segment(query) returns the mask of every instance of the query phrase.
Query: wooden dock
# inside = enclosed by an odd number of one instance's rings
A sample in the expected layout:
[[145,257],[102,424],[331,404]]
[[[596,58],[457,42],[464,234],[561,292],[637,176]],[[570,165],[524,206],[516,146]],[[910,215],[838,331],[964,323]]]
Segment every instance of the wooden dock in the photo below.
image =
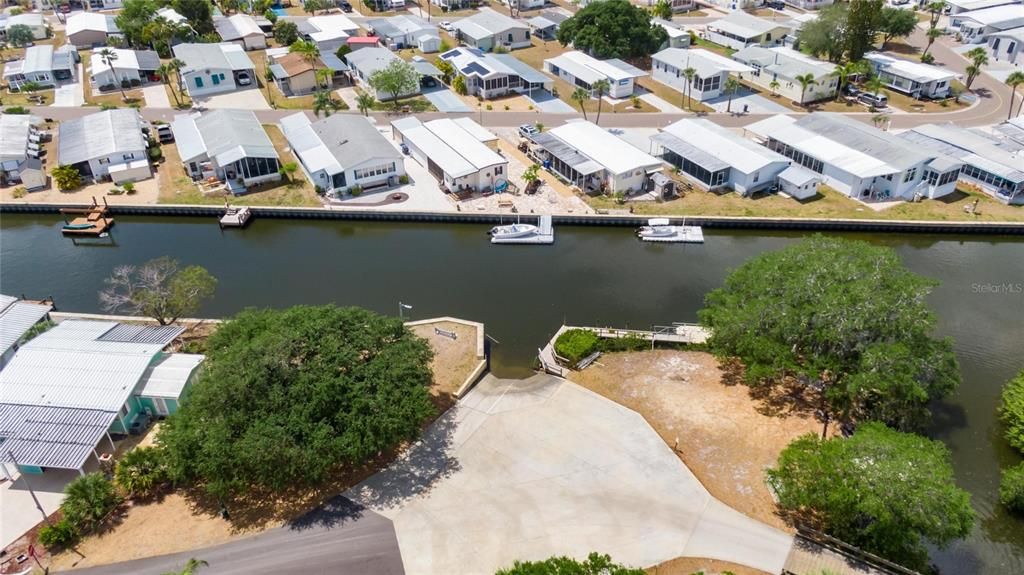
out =
[[[105,234],[114,224],[114,219],[107,215],[109,208],[104,197],[104,205],[99,205],[94,196],[92,206],[85,208],[61,208],[60,213],[65,216],[65,223],[61,230],[64,235],[83,236],[91,236],[96,237]],[[69,220],[67,216],[77,216]]]

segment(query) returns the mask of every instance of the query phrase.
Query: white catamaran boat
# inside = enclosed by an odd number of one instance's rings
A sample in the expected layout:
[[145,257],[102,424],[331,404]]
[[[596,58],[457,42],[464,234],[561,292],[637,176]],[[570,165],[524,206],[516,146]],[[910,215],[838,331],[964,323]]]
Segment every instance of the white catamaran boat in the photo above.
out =
[[640,227],[636,233],[638,238],[644,241],[653,242],[678,243],[704,243],[702,229],[698,226],[687,226],[684,219],[683,225],[672,225],[668,218],[654,218],[647,221],[647,225]]

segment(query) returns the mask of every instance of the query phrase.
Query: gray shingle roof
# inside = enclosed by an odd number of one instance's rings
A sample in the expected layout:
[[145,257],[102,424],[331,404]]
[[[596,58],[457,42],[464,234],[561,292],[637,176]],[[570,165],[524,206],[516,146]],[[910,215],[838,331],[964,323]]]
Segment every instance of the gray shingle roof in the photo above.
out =
[[[197,118],[186,117],[175,121],[171,126],[177,140],[179,132],[185,135],[187,132],[179,129],[180,123],[193,124],[195,131],[188,131],[199,138],[200,142],[190,142],[187,147],[190,151],[196,148],[204,149],[208,158],[215,159],[219,165],[224,166],[244,157],[278,158],[278,154],[265,130],[251,110],[229,109],[219,109],[208,112]],[[186,158],[182,153],[183,162],[191,160],[195,155]]]
[[61,165],[68,165],[114,154],[145,150],[147,144],[141,130],[144,122],[136,110],[127,108],[99,112],[75,119],[62,122],[59,127],[58,146],[58,160]]
[[311,127],[316,134],[342,166],[354,166],[372,158],[388,158],[401,159],[401,155],[374,126],[369,123],[366,118],[355,115],[336,114],[313,123]]

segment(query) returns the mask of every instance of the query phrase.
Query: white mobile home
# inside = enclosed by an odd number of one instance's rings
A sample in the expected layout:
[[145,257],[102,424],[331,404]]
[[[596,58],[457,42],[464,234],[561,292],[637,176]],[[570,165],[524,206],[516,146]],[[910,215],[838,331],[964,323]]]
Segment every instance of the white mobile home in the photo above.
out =
[[280,179],[278,154],[273,144],[252,110],[220,109],[201,114],[179,116],[170,124],[186,173],[195,180],[214,178],[224,183],[231,193],[243,193],[246,187]]
[[75,168],[85,177],[99,181],[109,177],[116,183],[146,179],[152,176],[149,162],[148,143],[143,131],[149,127],[136,109],[124,108],[98,112],[60,123],[58,134],[58,165],[69,165]]
[[237,13],[229,17],[223,17],[215,19],[214,24],[217,31],[223,41],[239,44],[246,50],[258,50],[267,48],[266,36],[253,17],[243,13]]
[[667,126],[659,133],[651,137],[652,143],[661,151],[657,155],[710,190],[728,188],[747,196],[774,185],[778,175],[790,165],[789,159],[738,135],[705,119],[683,119]]
[[652,75],[653,79],[669,86],[683,93],[687,93],[687,80],[685,74],[685,69],[692,68],[695,72],[692,82],[691,97],[699,101],[711,99],[721,95],[728,77],[732,73],[740,74],[753,72],[752,68],[721,55],[702,49],[690,49],[668,48],[652,55],[653,68]]
[[172,49],[174,56],[184,62],[185,66],[181,70],[181,78],[190,96],[194,98],[224,92],[233,91],[244,85],[255,86],[256,81],[253,63],[240,45],[231,43],[217,44],[199,44],[187,43],[175,45]]
[[24,13],[10,16],[4,15],[0,15],[0,39],[6,38],[6,31],[11,27],[20,25],[28,27],[31,31],[35,40],[41,40],[47,38],[49,33],[49,29],[42,13]]
[[970,44],[983,43],[992,34],[1024,26],[1024,5],[1017,3],[964,12],[950,17],[950,26],[960,31],[962,42]]
[[543,65],[545,71],[567,82],[572,86],[586,89],[594,96],[593,84],[604,79],[609,87],[606,94],[613,98],[628,98],[634,93],[634,79],[647,76],[645,72],[619,59],[599,60],[579,51],[570,51],[553,58],[545,59]]
[[[733,54],[732,59],[751,67],[753,71],[745,77],[752,82],[770,91],[774,90],[788,99],[803,104],[833,97],[838,87],[838,78],[832,75],[836,68],[834,64],[821,61],[786,47],[765,48],[760,46],[750,46]],[[813,77],[814,83],[804,88],[797,78],[809,74]],[[778,83],[778,87],[772,88],[773,81]]]
[[946,2],[951,18],[962,13],[977,10],[1011,4],[1020,3],[1020,0],[947,0]]
[[469,118],[435,120],[425,123],[412,116],[391,122],[395,139],[407,147],[411,156],[428,170],[439,182],[444,191],[459,193],[468,192],[488,192],[507,182],[508,174],[507,160],[486,144],[492,136],[481,126]]
[[958,175],[960,180],[978,187],[998,200],[1012,204],[1024,204],[1024,156],[1016,146],[1009,149],[1002,145],[998,138],[952,124],[929,124],[918,126],[898,135],[917,147],[954,157],[965,164]]
[[25,48],[24,59],[7,62],[3,69],[3,78],[11,89],[18,89],[26,83],[34,83],[46,87],[57,86],[61,81],[74,81],[77,67],[76,62],[77,53],[73,47],[66,45],[56,49],[51,45],[42,44]]
[[440,39],[437,27],[418,17],[409,15],[403,15],[387,18],[376,18],[367,20],[365,24],[371,35],[379,37],[387,47],[395,50],[405,48],[417,48],[422,52],[427,53],[438,52],[440,45]]
[[467,93],[486,99],[498,97],[511,93],[532,93],[536,90],[551,90],[554,81],[549,77],[509,54],[487,54],[476,48],[460,47],[443,53],[440,58],[451,63],[465,82]]
[[768,148],[821,175],[823,183],[851,197],[865,202],[923,198],[937,198],[953,192],[962,163],[954,158],[928,150],[857,120],[840,114],[818,112],[797,119],[790,116],[778,115],[746,126],[744,130],[761,140]]
[[[359,82],[363,89],[373,94],[379,100],[392,99],[392,95],[388,93],[378,93],[370,84],[370,79],[375,72],[385,69],[393,62],[402,60],[386,47],[371,47],[352,51],[344,57],[350,67],[354,77]],[[414,90],[399,95],[400,98],[414,95],[420,92],[419,82]]]
[[40,145],[41,137],[36,127],[42,121],[38,117],[26,114],[0,114],[0,182],[4,185],[11,183],[18,183],[30,191],[44,188],[47,183],[47,178],[40,159]]
[[706,27],[708,40],[738,50],[753,45],[769,46],[782,44],[783,39],[791,30],[786,22],[765,20],[742,11],[737,10],[722,18],[708,23]]
[[865,60],[868,61],[884,85],[915,98],[944,98],[950,95],[952,82],[957,78],[958,74],[948,69],[933,65],[896,58],[879,52],[865,53]]
[[489,8],[482,8],[476,14],[456,21],[454,25],[458,39],[468,45],[484,51],[491,51],[496,46],[502,46],[507,49],[525,48],[531,46],[530,27],[522,21],[515,20]]
[[533,154],[542,160],[544,166],[587,193],[610,192],[636,193],[649,190],[650,176],[661,171],[664,166],[660,160],[642,151],[620,138],[588,121],[572,121],[558,127],[532,136]]
[[367,118],[359,115],[336,114],[313,122],[302,111],[281,120],[282,131],[299,160],[301,167],[314,186],[328,192],[346,192],[357,185],[364,192],[374,189],[395,186],[405,173],[404,158],[400,151],[386,139]]
[[105,58],[95,51],[91,54],[89,74],[92,85],[101,90],[118,88],[126,82],[130,85],[137,85],[152,78],[161,64],[159,56],[156,51],[149,51],[121,49],[110,49],[114,56],[108,64]]
[[83,49],[105,46],[109,37],[122,35],[115,21],[115,16],[96,12],[78,12],[67,17],[65,30],[67,42],[76,48]]

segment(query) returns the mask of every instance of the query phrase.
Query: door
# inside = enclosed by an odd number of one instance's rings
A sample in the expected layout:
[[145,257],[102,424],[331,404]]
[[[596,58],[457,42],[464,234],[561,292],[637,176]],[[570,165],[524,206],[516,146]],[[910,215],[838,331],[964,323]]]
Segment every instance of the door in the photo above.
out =
[[169,413],[165,399],[161,398],[154,398],[153,401],[157,416],[165,416],[169,415]]

